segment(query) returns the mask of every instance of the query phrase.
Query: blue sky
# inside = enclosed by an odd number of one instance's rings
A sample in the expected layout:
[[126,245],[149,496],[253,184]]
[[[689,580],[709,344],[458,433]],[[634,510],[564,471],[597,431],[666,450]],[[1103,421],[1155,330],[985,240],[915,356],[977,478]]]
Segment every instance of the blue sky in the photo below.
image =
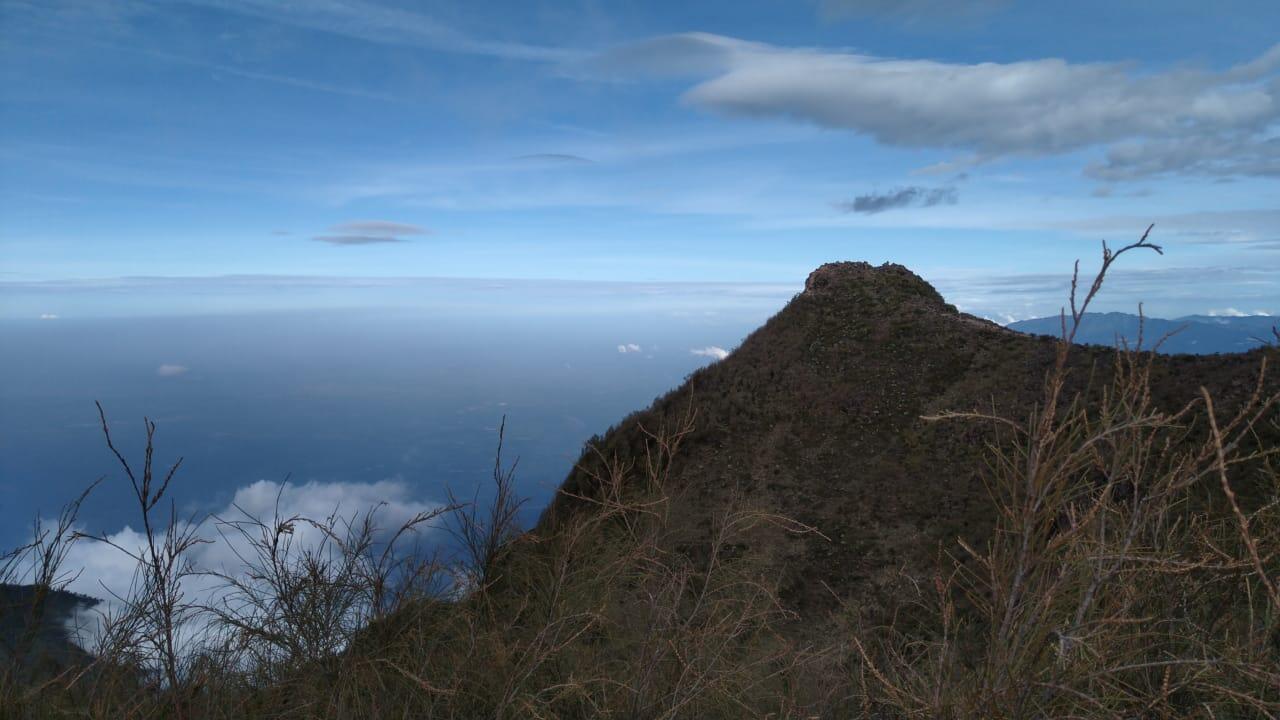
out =
[[[158,285],[257,289],[237,309],[300,281],[329,290],[296,297],[298,306],[348,296],[374,279],[439,277],[620,282],[798,284],[818,263],[843,259],[902,262],[926,277],[962,308],[1000,319],[1055,312],[1072,259],[1095,260],[1100,239],[1128,242],[1152,221],[1167,254],[1134,257],[1121,269],[1103,303],[1167,316],[1232,309],[1280,313],[1280,9],[1276,2],[944,2],[940,0],[816,0],[812,2],[435,2],[222,0],[82,2],[0,0],[0,299],[0,312],[23,317],[93,311],[65,298],[68,286],[144,296]],[[121,313],[143,312],[141,302],[117,304]]]

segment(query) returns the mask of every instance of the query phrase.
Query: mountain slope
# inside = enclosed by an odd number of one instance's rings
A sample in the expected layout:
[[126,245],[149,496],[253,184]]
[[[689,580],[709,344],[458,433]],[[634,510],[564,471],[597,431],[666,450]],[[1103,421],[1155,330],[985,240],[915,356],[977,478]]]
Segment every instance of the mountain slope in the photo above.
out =
[[51,590],[43,599],[38,614],[36,610],[37,587],[30,585],[0,584],[0,662],[9,662],[15,653],[20,654],[24,670],[34,678],[87,660],[89,656],[74,641],[70,630],[79,616],[99,604],[99,600],[63,590]]
[[[668,490],[675,494],[673,523],[691,544],[706,538],[716,513],[734,502],[782,514],[817,528],[824,536],[790,534],[774,527],[759,528],[739,550],[759,558],[780,577],[783,600],[803,612],[830,609],[839,597],[873,611],[886,601],[902,570],[923,572],[935,563],[940,548],[953,549],[957,535],[981,544],[993,518],[983,479],[983,443],[991,438],[990,429],[974,423],[925,421],[921,417],[943,411],[982,408],[1021,419],[1041,399],[1043,380],[1055,354],[1054,339],[1025,335],[959,312],[925,282],[901,266],[840,263],[821,266],[809,276],[805,289],[728,357],[691,375],[684,385],[625,420],[594,443],[601,453],[586,453],[540,524],[548,530],[584,506],[571,495],[591,496],[601,457],[642,460],[648,430],[671,424],[690,406],[698,411],[695,431],[687,437],[672,467]],[[1245,354],[1219,357],[1172,356],[1156,358],[1152,381],[1157,405],[1178,408],[1206,385],[1215,395],[1222,413],[1242,402],[1252,388],[1264,349]],[[1070,393],[1084,388],[1094,367],[1095,388],[1102,386],[1117,356],[1109,349],[1083,346],[1073,352]]]

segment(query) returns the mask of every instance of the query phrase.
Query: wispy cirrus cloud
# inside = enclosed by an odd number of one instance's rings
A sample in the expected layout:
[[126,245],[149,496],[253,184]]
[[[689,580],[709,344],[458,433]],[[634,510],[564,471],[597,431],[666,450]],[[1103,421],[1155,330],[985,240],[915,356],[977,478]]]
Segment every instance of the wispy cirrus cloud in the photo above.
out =
[[540,62],[560,62],[576,58],[580,53],[570,49],[523,43],[488,40],[474,36],[420,12],[359,0],[327,0],[323,2],[278,2],[274,0],[188,0],[193,3],[220,10],[267,20],[275,23],[357,39],[372,43],[426,48],[453,53]]
[[534,153],[517,156],[515,159],[520,161],[547,164],[565,164],[570,165],[591,164],[595,162],[588,158],[578,155],[569,153]]
[[1121,215],[1076,219],[1054,223],[1055,227],[1081,232],[1107,234],[1122,238],[1133,233],[1135,228],[1143,227],[1148,223],[1154,223],[1159,234],[1175,241],[1201,245],[1229,245],[1263,250],[1280,249],[1280,210],[1230,210],[1166,214],[1153,216]]

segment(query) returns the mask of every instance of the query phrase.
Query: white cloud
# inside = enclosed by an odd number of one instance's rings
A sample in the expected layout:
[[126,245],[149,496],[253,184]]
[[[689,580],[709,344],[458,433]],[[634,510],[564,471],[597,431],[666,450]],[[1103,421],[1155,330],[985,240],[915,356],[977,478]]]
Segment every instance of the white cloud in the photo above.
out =
[[722,360],[729,355],[729,351],[717,346],[709,346],[702,348],[697,348],[690,351],[694,355],[713,358],[716,360]]
[[[193,546],[188,555],[196,573],[183,582],[184,598],[196,604],[214,604],[228,592],[220,580],[204,572],[216,572],[234,576],[243,575],[247,568],[243,559],[254,555],[246,538],[224,527],[220,533],[218,519],[240,522],[250,516],[269,524],[295,517],[324,522],[330,515],[351,520],[374,510],[380,538],[386,540],[387,534],[421,513],[430,513],[442,505],[415,497],[412,487],[396,478],[370,483],[331,482],[281,483],[263,480],[238,488],[230,502],[196,527],[198,536],[209,542]],[[134,578],[135,561],[110,544],[85,538],[74,543],[64,568],[78,573],[67,589],[104,600],[104,605],[87,615],[82,614],[73,620],[91,629],[82,633],[82,642],[91,642],[97,611],[116,609],[119,597],[126,597]],[[305,522],[294,522],[290,533],[295,552],[319,546],[323,538],[322,530]],[[145,535],[128,525],[105,536],[110,543],[132,550],[144,547]],[[419,526],[419,531],[431,532],[436,525]]]
[[60,317],[58,314],[50,313],[42,313],[39,317],[40,320],[56,320]]
[[157,369],[156,374],[162,377],[173,377],[185,374],[189,371],[188,367],[177,364],[161,364]]
[[616,347],[619,353],[633,353],[640,352],[642,349],[640,345],[633,343],[628,343],[626,344],[620,344]]
[[1053,58],[1003,63],[963,63],[890,59],[848,52],[779,47],[701,32],[655,38],[603,54],[595,67],[610,73],[642,72],[703,77],[683,97],[693,105],[733,115],[786,118],[862,133],[893,147],[952,149],[970,154],[951,168],[1008,156],[1060,154],[1097,146],[1110,148],[1104,161],[1089,166],[1087,173],[1111,181],[1168,173],[1280,176],[1280,141],[1273,134],[1280,117],[1280,44],[1248,63],[1219,71],[1186,68],[1140,73],[1117,63],[1075,63]]
[[1269,317],[1270,313],[1263,310],[1255,310],[1251,312],[1246,312],[1233,307],[1218,309],[1211,309],[1206,314],[1213,317]]

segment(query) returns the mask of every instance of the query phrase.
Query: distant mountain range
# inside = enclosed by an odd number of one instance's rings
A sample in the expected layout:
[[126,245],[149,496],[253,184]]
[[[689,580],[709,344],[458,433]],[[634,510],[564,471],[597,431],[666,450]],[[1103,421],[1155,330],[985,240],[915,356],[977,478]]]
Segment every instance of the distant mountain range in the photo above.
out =
[[[1142,346],[1148,348],[1164,337],[1158,351],[1165,353],[1207,354],[1243,352],[1277,340],[1271,329],[1280,325],[1280,317],[1263,315],[1233,316],[1190,315],[1173,319],[1147,318],[1143,319]],[[1108,313],[1087,313],[1084,317],[1076,340],[1082,344],[1116,347],[1124,340],[1132,347],[1138,341],[1140,317],[1133,314],[1112,312]],[[1061,319],[1054,316],[1020,321],[1009,324],[1007,328],[1028,334],[1057,336],[1061,335]]]

